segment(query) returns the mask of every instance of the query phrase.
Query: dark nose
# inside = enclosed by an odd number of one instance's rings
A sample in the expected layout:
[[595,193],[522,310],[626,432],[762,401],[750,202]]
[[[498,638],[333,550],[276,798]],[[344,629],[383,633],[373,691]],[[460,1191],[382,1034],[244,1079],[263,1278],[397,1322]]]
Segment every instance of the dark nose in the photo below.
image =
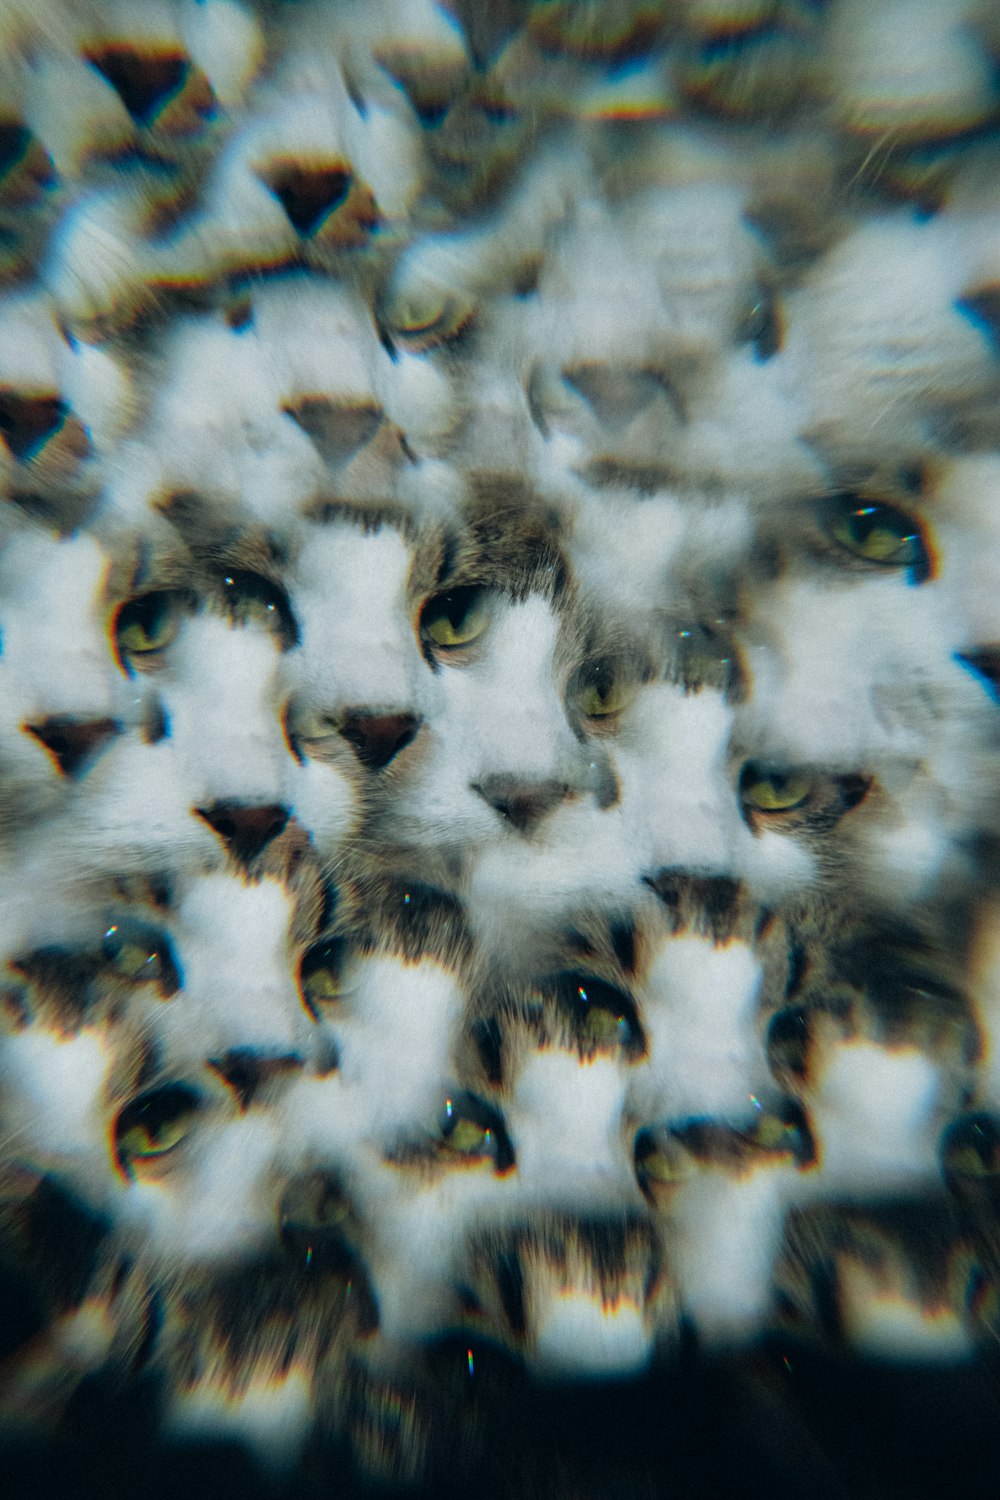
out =
[[61,774],[69,779],[79,776],[106,745],[110,738],[121,731],[121,726],[112,719],[79,720],[66,716],[51,716],[36,724],[25,724],[24,730],[42,744],[55,760]]
[[349,710],[340,727],[340,733],[351,745],[360,762],[369,770],[380,770],[386,767],[400,751],[414,739],[422,721],[414,714],[380,714],[361,709]]
[[526,832],[569,796],[569,788],[566,783],[553,780],[531,781],[504,775],[494,775],[474,784],[473,789],[508,822],[521,832]]
[[266,1054],[247,1047],[227,1051],[221,1057],[209,1060],[208,1065],[233,1092],[243,1110],[249,1107],[263,1088],[273,1080],[302,1068],[303,1060],[298,1054]]
[[648,406],[664,389],[664,383],[652,371],[620,365],[591,362],[567,366],[562,371],[565,382],[584,399],[601,422],[612,424],[626,422]]
[[342,161],[307,166],[289,159],[278,163],[260,175],[277,198],[295,231],[305,239],[315,234],[329,214],[345,200],[351,187],[352,175]]
[[269,842],[281,834],[287,823],[290,812],[280,805],[246,805],[233,801],[219,801],[206,808],[196,808],[197,814],[213,829],[236,859],[245,864],[259,855]]
[[89,59],[116,91],[133,120],[140,125],[149,125],[162,108],[182,89],[189,74],[190,62],[183,54],[157,51],[140,51],[120,44],[107,47],[89,54]]
[[67,404],[57,396],[30,396],[9,390],[0,392],[0,434],[14,458],[21,462],[32,459],[62,426],[68,410]]
[[321,394],[309,394],[285,404],[283,409],[311,439],[325,462],[335,467],[343,463],[372,439],[383,422],[384,409],[374,401],[342,402]]

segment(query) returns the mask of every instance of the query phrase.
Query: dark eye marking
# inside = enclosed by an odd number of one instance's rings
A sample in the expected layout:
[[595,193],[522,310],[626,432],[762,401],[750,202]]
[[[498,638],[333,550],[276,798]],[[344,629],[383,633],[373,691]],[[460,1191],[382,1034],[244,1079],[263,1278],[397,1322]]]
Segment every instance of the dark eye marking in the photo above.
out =
[[218,576],[223,610],[235,626],[261,625],[272,634],[284,652],[299,644],[300,632],[287,595],[281,587],[259,574],[249,571],[230,569]]

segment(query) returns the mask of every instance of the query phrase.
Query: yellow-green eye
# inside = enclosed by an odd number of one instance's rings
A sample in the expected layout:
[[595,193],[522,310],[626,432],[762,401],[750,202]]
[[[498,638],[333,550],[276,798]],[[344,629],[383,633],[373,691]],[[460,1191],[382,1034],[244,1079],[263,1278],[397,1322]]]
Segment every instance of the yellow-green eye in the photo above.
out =
[[119,659],[126,669],[141,668],[151,664],[177,637],[187,601],[184,595],[176,591],[155,591],[126,602],[118,611],[114,625],[114,642]]
[[282,650],[288,650],[299,643],[299,631],[287,597],[282,589],[260,575],[248,571],[230,570],[221,575],[223,609],[235,625],[262,627],[274,636]]
[[856,497],[846,497],[832,502],[828,510],[827,529],[832,539],[853,556],[880,567],[912,569],[915,582],[923,581],[930,573],[930,559],[922,531],[917,522],[904,512],[888,505],[860,500]]
[[123,1172],[130,1175],[144,1163],[153,1161],[170,1153],[193,1130],[199,1105],[198,1095],[186,1085],[173,1084],[154,1089],[137,1097],[120,1112],[114,1126],[114,1146],[116,1158]]
[[800,1167],[815,1161],[815,1147],[805,1114],[796,1103],[789,1101],[779,1110],[769,1110],[758,1105],[749,1127],[739,1133],[749,1144],[761,1151],[775,1155],[790,1155]]
[[779,770],[748,763],[740,775],[739,793],[742,804],[747,808],[764,815],[785,813],[802,808],[807,804],[813,790],[815,779],[810,772],[802,770]]
[[106,929],[102,941],[102,955],[112,970],[122,978],[134,984],[156,982],[165,993],[173,993],[179,986],[179,975],[169,941],[163,933],[134,922],[123,921],[113,923]]
[[458,338],[471,322],[475,309],[471,299],[456,292],[427,285],[423,287],[415,286],[397,297],[387,309],[386,318],[391,335],[408,349],[419,353]]
[[326,1006],[340,999],[343,992],[342,976],[346,953],[345,939],[335,938],[314,945],[303,957],[300,967],[300,991],[306,1007],[314,1018],[318,1018]]
[[483,635],[489,623],[490,612],[487,591],[479,587],[470,586],[457,588],[434,597],[426,603],[421,613],[420,632],[423,639],[431,648],[445,652],[470,645]]
[[634,1148],[634,1162],[637,1181],[645,1196],[652,1201],[680,1185],[692,1175],[696,1165],[691,1156],[668,1130],[660,1127],[640,1131],[636,1138]]
[[449,1152],[467,1159],[491,1159],[497,1172],[505,1171],[514,1164],[514,1153],[502,1119],[497,1111],[480,1099],[461,1091],[456,1091],[446,1098],[440,1122],[440,1133],[443,1144]]
[[576,1034],[585,1046],[605,1051],[619,1048],[632,1060],[645,1054],[645,1041],[635,1004],[630,996],[603,980],[587,975],[564,973],[549,982],[560,1002],[571,1013]]
[[613,663],[599,663],[585,669],[571,691],[571,699],[578,713],[586,719],[609,720],[623,711],[634,699],[637,685],[633,677]]

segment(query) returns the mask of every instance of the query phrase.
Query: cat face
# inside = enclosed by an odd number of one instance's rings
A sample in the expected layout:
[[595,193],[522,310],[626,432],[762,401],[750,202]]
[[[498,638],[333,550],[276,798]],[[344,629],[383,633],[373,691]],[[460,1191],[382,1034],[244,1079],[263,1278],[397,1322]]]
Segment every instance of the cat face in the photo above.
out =
[[442,541],[433,531],[423,535],[400,515],[392,518],[344,507],[333,511],[329,519],[304,531],[291,588],[302,636],[301,648],[290,666],[294,685],[286,716],[289,736],[303,761],[336,764],[340,755],[370,772],[382,772],[416,739],[425,718],[437,707],[438,690],[419,643],[416,621],[440,565]]
[[594,777],[566,719],[557,683],[564,674],[559,618],[551,604],[538,594],[518,603],[485,590],[457,606],[466,611],[457,630],[449,622],[425,624],[425,631],[451,635],[475,632],[475,641],[437,648],[441,701],[409,793],[395,812],[401,841],[413,845],[424,839],[446,849],[463,843],[482,844],[499,837],[511,840],[542,820],[569,797],[592,795]]
[[105,582],[111,559],[90,535],[61,540],[30,529],[11,538],[4,552],[0,603],[3,650],[0,666],[4,682],[3,702],[4,822],[12,827],[70,801],[74,786],[137,714],[126,684],[117,673],[105,629]]

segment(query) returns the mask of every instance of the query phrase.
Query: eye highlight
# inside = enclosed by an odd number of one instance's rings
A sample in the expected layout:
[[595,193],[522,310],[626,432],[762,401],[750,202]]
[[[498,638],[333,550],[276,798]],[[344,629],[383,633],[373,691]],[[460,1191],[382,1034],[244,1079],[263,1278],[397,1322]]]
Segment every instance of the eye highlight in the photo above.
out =
[[235,626],[262,626],[276,639],[282,651],[286,651],[299,644],[300,634],[287,595],[280,587],[262,576],[249,571],[227,570],[219,579],[223,610]]
[[490,617],[489,596],[486,590],[479,586],[465,586],[434,596],[424,606],[421,613],[419,629],[425,648],[442,660],[446,660],[448,655],[472,644],[483,636],[488,626]]
[[145,1164],[154,1162],[172,1152],[192,1131],[200,1104],[199,1098],[194,1090],[183,1084],[169,1084],[140,1095],[123,1108],[116,1120],[113,1133],[115,1157],[122,1172],[131,1177],[140,1172]]
[[190,599],[183,592],[165,590],[149,592],[124,603],[116,613],[112,631],[115,649],[120,665],[130,675],[137,670],[148,670],[159,664],[162,655],[178,636],[185,611],[190,609]]
[[133,984],[156,983],[165,996],[173,995],[180,986],[179,973],[169,940],[164,933],[137,923],[123,921],[110,924],[102,938],[101,953],[107,964],[117,975]]
[[931,575],[931,559],[922,529],[914,518],[896,507],[850,495],[836,498],[825,505],[824,528],[832,540],[855,558],[880,568],[910,569],[913,583],[921,583]]

